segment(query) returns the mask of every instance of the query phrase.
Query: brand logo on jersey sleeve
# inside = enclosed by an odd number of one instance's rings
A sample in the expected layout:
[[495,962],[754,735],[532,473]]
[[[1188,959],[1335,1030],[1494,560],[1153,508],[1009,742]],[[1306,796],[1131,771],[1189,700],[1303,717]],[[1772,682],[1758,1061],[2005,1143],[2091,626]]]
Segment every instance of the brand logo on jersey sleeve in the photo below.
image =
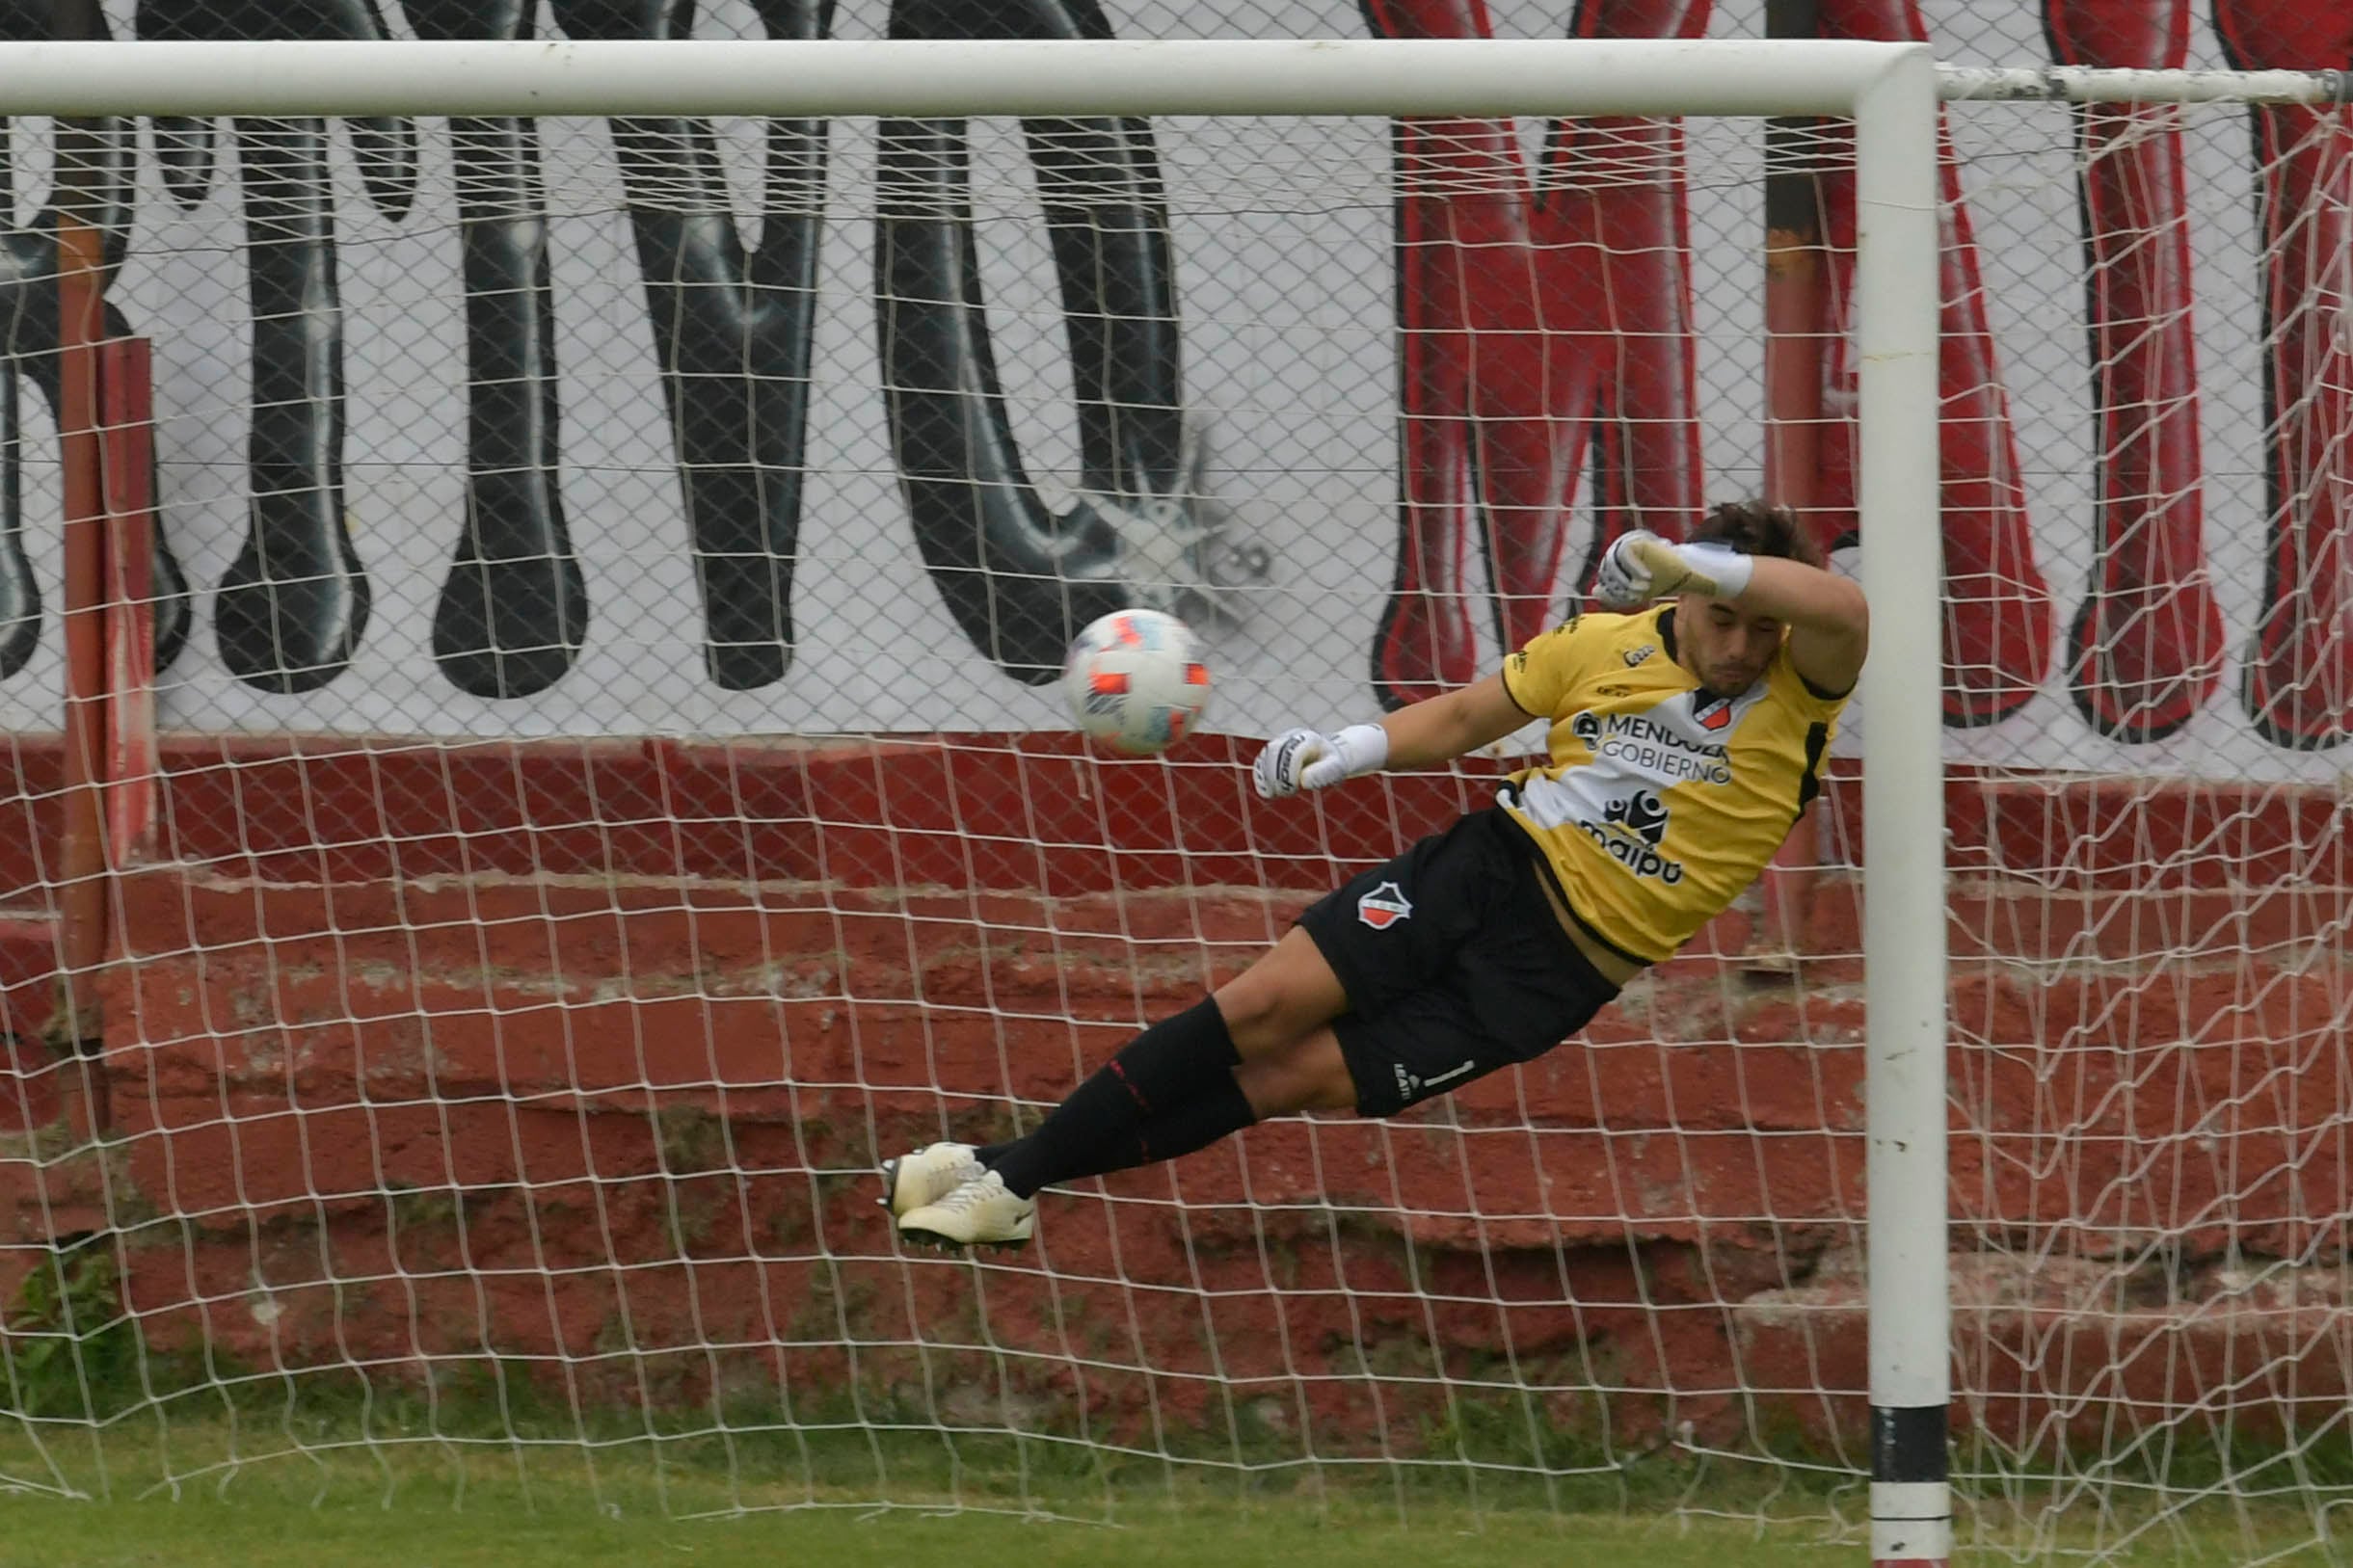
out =
[[1655,646],[1646,644],[1624,651],[1621,656],[1626,666],[1630,668],[1638,666],[1653,654]]
[[1358,913],[1361,922],[1376,930],[1383,930],[1409,917],[1413,907],[1394,881],[1384,881],[1359,898]]

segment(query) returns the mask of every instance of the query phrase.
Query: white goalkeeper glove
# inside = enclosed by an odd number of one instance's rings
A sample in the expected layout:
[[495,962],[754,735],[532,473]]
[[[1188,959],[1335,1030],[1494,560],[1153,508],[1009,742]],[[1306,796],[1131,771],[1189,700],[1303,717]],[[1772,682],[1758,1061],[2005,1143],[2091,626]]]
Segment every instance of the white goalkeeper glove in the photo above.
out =
[[1648,530],[1634,530],[1620,536],[1603,554],[1596,577],[1596,594],[1601,602],[1612,609],[1631,609],[1660,598],[1690,592],[1725,599],[1737,598],[1748,586],[1753,571],[1753,559],[1725,545],[1710,544],[1672,545]]
[[1319,789],[1381,769],[1388,757],[1388,735],[1383,726],[1359,724],[1327,735],[1305,728],[1288,730],[1268,742],[1253,763],[1253,784],[1261,799],[1284,798],[1303,789]]

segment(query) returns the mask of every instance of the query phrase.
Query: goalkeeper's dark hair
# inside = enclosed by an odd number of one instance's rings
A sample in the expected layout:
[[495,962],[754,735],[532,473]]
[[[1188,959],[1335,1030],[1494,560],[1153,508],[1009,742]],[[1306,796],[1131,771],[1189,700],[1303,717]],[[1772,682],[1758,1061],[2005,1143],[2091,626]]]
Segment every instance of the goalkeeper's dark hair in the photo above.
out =
[[1745,554],[1793,560],[1819,569],[1827,564],[1815,540],[1788,509],[1752,501],[1718,503],[1690,534],[1688,543],[1722,545]]

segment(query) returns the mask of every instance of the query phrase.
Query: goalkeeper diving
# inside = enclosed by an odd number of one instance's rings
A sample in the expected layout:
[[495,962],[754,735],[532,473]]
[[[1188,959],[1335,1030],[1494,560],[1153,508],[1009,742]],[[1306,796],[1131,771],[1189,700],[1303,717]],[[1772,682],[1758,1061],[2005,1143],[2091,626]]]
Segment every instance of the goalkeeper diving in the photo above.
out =
[[1193,1006],[1146,1027],[1023,1137],[994,1146],[940,1142],[883,1163],[884,1196],[903,1238],[941,1246],[1020,1246],[1031,1236],[1041,1188],[1188,1155],[1265,1119],[1314,1109],[1382,1117],[1548,1050],[1585,1026],[1644,967],[1667,959],[1752,883],[1816,793],[1827,745],[1866,656],[1869,614],[1858,587],[1824,569],[1819,552],[1786,511],[1747,503],[1718,506],[1682,545],[1638,530],[1614,541],[1600,562],[1595,597],[1615,612],[1578,616],[1528,642],[1488,678],[1330,734],[1296,728],[1270,739],[1253,763],[1254,787],[1266,799],[1336,786],[1384,768],[1423,768],[1484,749],[1538,718],[1548,723],[1548,760],[1511,775],[1493,801],[1319,899],[1252,967]]

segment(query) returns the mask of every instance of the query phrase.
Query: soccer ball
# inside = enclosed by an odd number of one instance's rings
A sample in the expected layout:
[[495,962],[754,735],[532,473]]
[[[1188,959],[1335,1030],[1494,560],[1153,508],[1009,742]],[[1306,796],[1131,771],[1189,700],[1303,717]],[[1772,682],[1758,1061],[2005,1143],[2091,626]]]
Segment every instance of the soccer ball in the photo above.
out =
[[1120,752],[1136,755],[1158,754],[1184,737],[1195,727],[1211,694],[1211,679],[1199,637],[1181,620],[1157,610],[1134,609],[1104,615],[1080,631],[1066,658],[1061,685],[1077,726],[1084,732]]

